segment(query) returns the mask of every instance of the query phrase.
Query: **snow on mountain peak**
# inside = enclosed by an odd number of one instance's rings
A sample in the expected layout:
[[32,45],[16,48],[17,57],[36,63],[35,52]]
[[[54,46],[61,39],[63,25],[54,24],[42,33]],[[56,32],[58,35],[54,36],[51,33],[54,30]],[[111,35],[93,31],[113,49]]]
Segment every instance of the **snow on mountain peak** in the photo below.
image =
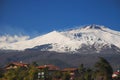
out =
[[112,30],[103,26],[97,25],[96,25],[92,24],[94,25],[89,25],[81,28],[80,26],[80,28],[64,31],[58,32],[60,31],[53,31],[47,34],[40,36],[36,37],[32,39],[21,41],[16,42],[7,44],[6,42],[6,45],[0,45],[0,49],[4,49],[19,50],[24,50],[28,48],[34,48],[35,46],[48,45],[48,44],[51,45],[51,48],[47,50],[50,51],[55,51],[62,52],[75,51],[79,49],[84,45],[89,45],[87,46],[94,45],[95,48],[99,50],[104,46],[106,45],[109,46],[114,45],[120,48],[120,42],[119,44],[120,36],[120,32]]
[[88,25],[82,28],[87,29],[101,29],[101,30],[106,27],[102,26],[93,24],[92,25]]
[[74,39],[82,43],[82,44],[91,45],[98,44],[102,44],[103,46],[107,44],[107,45],[111,45],[112,44],[120,48],[120,42],[119,44],[120,36],[120,32],[112,30],[106,27],[98,25],[89,25],[81,28],[75,29],[74,29],[67,31],[61,33],[68,37],[72,39]]

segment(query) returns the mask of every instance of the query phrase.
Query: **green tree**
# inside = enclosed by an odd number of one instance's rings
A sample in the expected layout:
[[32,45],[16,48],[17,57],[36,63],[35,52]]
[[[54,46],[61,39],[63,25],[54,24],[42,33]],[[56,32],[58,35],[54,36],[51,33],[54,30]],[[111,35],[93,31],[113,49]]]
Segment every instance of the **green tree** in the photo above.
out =
[[79,75],[79,77],[80,75],[79,80],[84,80],[84,77],[86,69],[82,63],[78,68]]
[[2,78],[4,73],[4,72],[1,68],[0,70],[0,78]]
[[27,73],[26,78],[25,76],[24,80],[36,80],[38,77],[38,70],[35,66],[31,65],[30,66]]
[[70,80],[70,73],[69,72],[65,72],[62,77],[62,80]]
[[53,79],[61,79],[62,77],[62,72],[61,71],[57,71],[53,73],[52,76]]
[[37,62],[32,62],[31,66],[32,65],[36,67],[38,66]]
[[87,80],[92,80],[93,71],[92,70],[88,68],[88,70],[87,68],[84,74],[84,79]]
[[16,80],[16,75],[14,70],[12,69],[10,70],[8,70],[4,75],[4,76],[6,80]]
[[75,79],[77,80],[92,80],[93,76],[92,78],[93,74],[93,70],[89,68],[85,68],[83,64],[81,64],[78,68],[79,76],[79,77]]
[[31,65],[29,66],[31,67],[27,68],[19,67],[15,69],[11,69],[7,71],[4,75],[4,78],[7,80],[36,80],[38,76],[37,77],[38,71],[38,70],[35,66]]
[[82,63],[78,68],[78,72],[81,74],[83,74],[84,73],[86,69]]
[[4,75],[5,79],[10,80],[23,80],[24,78],[25,76],[26,78],[27,73],[26,75],[27,71],[25,68],[23,68],[19,67],[15,69],[11,69],[7,71]]
[[99,61],[97,62],[96,62],[95,66],[96,70],[95,74],[96,72],[96,78],[98,79],[99,78],[100,79],[101,77],[101,80],[112,80],[112,76],[113,70],[111,66],[107,60],[101,57],[99,57]]

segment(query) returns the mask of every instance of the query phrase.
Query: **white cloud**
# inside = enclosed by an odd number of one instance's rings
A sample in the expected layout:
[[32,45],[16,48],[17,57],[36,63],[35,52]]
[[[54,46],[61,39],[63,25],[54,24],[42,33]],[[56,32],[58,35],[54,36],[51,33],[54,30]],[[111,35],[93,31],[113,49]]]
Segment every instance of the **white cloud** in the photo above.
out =
[[8,35],[3,35],[5,36],[0,36],[0,43],[9,43],[22,41],[27,40],[31,37],[27,36],[20,36],[16,35],[12,36]]

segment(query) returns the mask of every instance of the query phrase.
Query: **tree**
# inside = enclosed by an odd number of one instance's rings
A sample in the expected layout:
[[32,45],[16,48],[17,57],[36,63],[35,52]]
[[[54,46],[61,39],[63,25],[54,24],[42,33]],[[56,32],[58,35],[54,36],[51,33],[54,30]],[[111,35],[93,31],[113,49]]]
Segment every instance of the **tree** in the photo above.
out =
[[62,80],[70,80],[70,73],[69,72],[65,72],[62,77]]
[[25,68],[19,67],[15,69],[11,69],[7,71],[4,75],[5,79],[10,80],[24,80],[24,78],[25,78],[27,74],[27,70]]
[[96,71],[96,78],[102,80],[112,80],[112,76],[113,70],[111,66],[107,60],[101,57],[99,57],[99,61],[98,62],[97,61],[95,65]]
[[86,69],[82,63],[78,68],[78,72],[81,74],[83,74],[84,73]]
[[0,70],[0,78],[2,78],[4,73],[4,72],[1,68]]
[[5,80],[37,80],[38,75],[36,74],[38,74],[38,70],[35,66],[31,65],[28,67],[30,68],[18,67],[15,69],[11,69],[6,72],[5,72],[4,76]]
[[93,71],[92,70],[88,68],[88,70],[87,68],[84,74],[84,79],[87,80],[92,80]]
[[52,74],[53,79],[61,79],[62,75],[62,72],[61,71],[57,71]]
[[75,79],[78,80],[92,80],[93,73],[92,69],[88,68],[85,68],[83,64],[82,64],[78,67],[78,71],[80,76],[77,78]]
[[14,70],[12,69],[10,70],[8,70],[4,75],[5,79],[8,80],[15,80],[16,79],[16,75]]
[[86,69],[82,63],[78,68],[79,76],[80,74],[79,80],[84,80],[84,76]]
[[38,70],[35,66],[31,65],[30,66],[28,70],[27,75],[24,79],[25,80],[36,80],[38,77]]
[[37,62],[32,62],[31,66],[32,65],[36,67],[37,66],[38,66]]

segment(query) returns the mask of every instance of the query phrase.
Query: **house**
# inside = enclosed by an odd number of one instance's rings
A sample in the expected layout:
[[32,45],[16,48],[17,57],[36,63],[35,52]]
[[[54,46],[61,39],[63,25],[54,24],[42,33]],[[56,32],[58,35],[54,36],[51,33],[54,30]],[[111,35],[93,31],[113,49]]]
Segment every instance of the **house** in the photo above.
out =
[[50,64],[51,65],[44,65],[36,67],[40,70],[44,70],[47,69],[49,74],[50,75],[56,71],[59,71],[60,69],[60,68],[54,65]]
[[5,67],[6,70],[13,69],[15,69],[19,67],[26,68],[28,68],[29,65],[25,63],[19,62],[13,62],[11,63],[10,63],[6,66]]
[[119,78],[120,80],[120,70],[118,70],[112,74],[112,78],[114,79],[118,79]]
[[62,70],[63,74],[64,72],[68,72],[70,75],[70,80],[74,80],[74,78],[78,76],[78,69],[76,68],[66,68]]
[[52,64],[48,65],[44,65],[36,67],[41,71],[38,73],[38,77],[39,79],[42,78],[47,80],[49,75],[53,75],[51,74],[55,72],[55,71],[59,71],[60,69],[60,68],[54,65],[50,65]]

